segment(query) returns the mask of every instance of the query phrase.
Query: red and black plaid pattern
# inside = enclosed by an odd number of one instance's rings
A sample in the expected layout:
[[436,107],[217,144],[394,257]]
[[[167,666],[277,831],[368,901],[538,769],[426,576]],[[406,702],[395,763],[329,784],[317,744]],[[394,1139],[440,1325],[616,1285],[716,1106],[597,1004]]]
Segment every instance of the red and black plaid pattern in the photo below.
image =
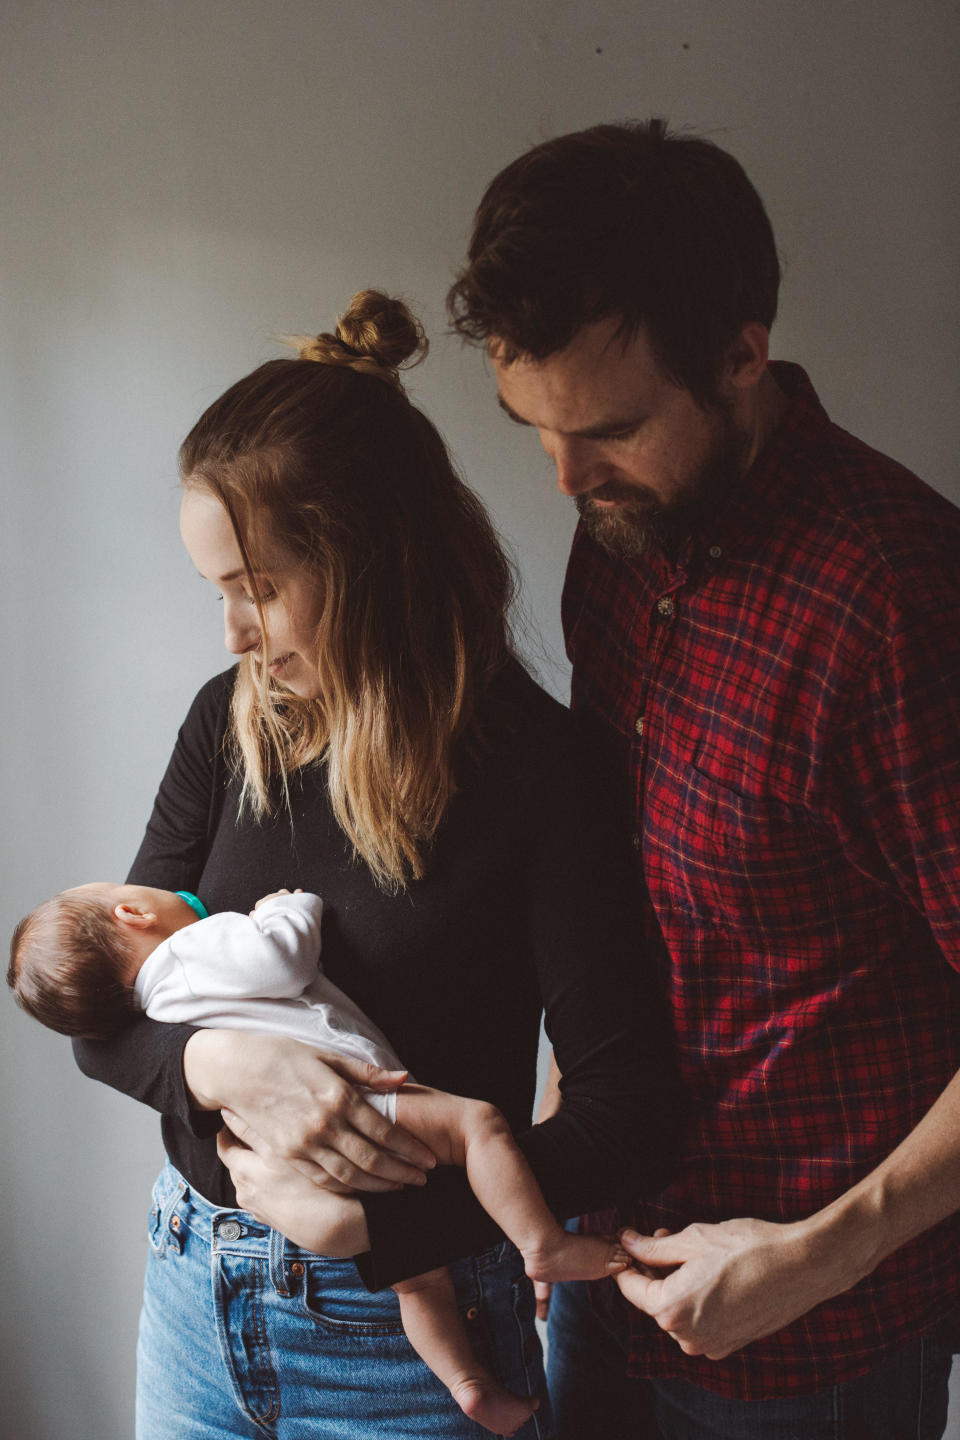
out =
[[[832,425],[800,368],[774,364],[773,373],[791,400],[785,419],[710,531],[691,541],[675,565],[656,554],[633,564],[613,558],[578,531],[563,593],[565,634],[574,668],[573,705],[600,718],[630,779],[636,814],[634,842],[651,902],[650,941],[666,940],[665,976],[694,1117],[675,1181],[631,1216],[643,1231],[745,1215],[783,1221],[805,1216],[849,1188],[910,1132],[960,1064],[960,512],[913,475]],[[691,1357],[634,1311],[633,1373],[680,1376],[727,1395],[751,1398],[812,1391],[864,1372],[884,1350],[924,1331],[960,1301],[960,1224],[951,1219],[893,1255],[866,1281],[775,1335],[719,1363]]]

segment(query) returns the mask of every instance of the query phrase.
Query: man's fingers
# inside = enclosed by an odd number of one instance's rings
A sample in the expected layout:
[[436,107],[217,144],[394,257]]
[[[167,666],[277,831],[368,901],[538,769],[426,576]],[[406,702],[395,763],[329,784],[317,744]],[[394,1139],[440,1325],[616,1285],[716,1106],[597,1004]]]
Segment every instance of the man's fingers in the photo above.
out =
[[683,1263],[690,1255],[689,1247],[684,1243],[682,1236],[663,1231],[654,1236],[644,1236],[630,1229],[625,1229],[619,1233],[619,1242],[632,1258],[645,1264],[660,1267],[673,1267]]
[[654,1314],[660,1302],[664,1282],[660,1279],[654,1278],[635,1269],[628,1269],[613,1277],[621,1292],[630,1304],[648,1314]]

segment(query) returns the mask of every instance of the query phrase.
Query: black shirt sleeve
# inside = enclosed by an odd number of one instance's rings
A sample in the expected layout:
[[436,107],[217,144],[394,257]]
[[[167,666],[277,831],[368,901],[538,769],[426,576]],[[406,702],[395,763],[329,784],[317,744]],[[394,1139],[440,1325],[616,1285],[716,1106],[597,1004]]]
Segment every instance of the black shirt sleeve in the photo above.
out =
[[[177,742],[160,787],[141,847],[127,877],[129,883],[147,884],[161,888],[195,890],[203,868],[217,797],[222,791],[222,743],[234,671],[229,671],[208,683],[198,694],[179,732]],[[73,1053],[82,1072],[178,1120],[198,1137],[213,1134],[220,1127],[220,1114],[195,1110],[184,1080],[182,1060],[184,1046],[196,1027],[160,1023],[139,1014],[121,1032],[106,1040],[75,1039]]]
[[[516,1137],[558,1219],[616,1203],[665,1179],[683,1119],[677,1067],[651,941],[644,942],[643,891],[609,769],[582,731],[551,768],[532,782],[526,802],[537,818],[531,834],[526,899],[529,936],[545,1012],[545,1024],[562,1076],[563,1107],[554,1117]],[[373,1290],[483,1248],[500,1234],[475,1200],[461,1171],[440,1170],[429,1176],[426,1187],[363,1197],[371,1249],[356,1260],[364,1282]]]

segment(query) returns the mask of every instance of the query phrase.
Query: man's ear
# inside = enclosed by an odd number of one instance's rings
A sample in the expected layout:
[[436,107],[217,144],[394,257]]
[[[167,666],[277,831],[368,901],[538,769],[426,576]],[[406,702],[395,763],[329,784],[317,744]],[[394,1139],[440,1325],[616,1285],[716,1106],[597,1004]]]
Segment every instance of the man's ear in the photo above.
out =
[[757,386],[765,373],[769,356],[769,332],[761,322],[748,322],[728,348],[724,363],[724,379],[736,390],[750,390]]
[[113,909],[113,918],[121,924],[134,929],[145,930],[152,928],[157,922],[157,917],[155,913],[128,902],[120,902]]

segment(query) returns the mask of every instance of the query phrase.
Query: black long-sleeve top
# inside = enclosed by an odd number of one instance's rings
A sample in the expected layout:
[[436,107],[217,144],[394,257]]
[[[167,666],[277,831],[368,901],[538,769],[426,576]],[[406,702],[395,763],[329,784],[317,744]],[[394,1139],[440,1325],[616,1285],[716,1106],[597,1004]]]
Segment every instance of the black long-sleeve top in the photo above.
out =
[[[314,891],[324,898],[323,961],[326,972],[382,1028],[420,1083],[493,1102],[504,1112],[554,1212],[561,1217],[598,1207],[662,1179],[677,1132],[678,1096],[669,1032],[651,958],[641,947],[637,872],[626,839],[626,820],[599,756],[569,713],[512,662],[493,686],[485,704],[483,753],[459,766],[458,789],[430,850],[427,876],[396,895],[379,889],[331,816],[322,762],[292,777],[290,813],[281,804],[265,823],[239,813],[239,784],[223,754],[233,669],[209,682],[194,700],[177,742],[128,881],[197,893],[210,911],[249,910],[261,895],[284,886]],[[162,1024],[139,1015],[110,1042],[78,1041],[74,1047],[82,1070],[160,1111],[167,1154],[191,1185],[216,1205],[235,1206],[235,1192],[214,1148],[220,1116],[195,1110],[182,1073],[182,1051],[194,1027]],[[440,1167],[425,1186],[364,1197],[371,1249],[357,1264],[373,1289],[478,1250],[499,1233],[471,1195],[463,1172]],[[563,1078],[563,1108],[543,1125],[530,1128],[541,1008]]]

